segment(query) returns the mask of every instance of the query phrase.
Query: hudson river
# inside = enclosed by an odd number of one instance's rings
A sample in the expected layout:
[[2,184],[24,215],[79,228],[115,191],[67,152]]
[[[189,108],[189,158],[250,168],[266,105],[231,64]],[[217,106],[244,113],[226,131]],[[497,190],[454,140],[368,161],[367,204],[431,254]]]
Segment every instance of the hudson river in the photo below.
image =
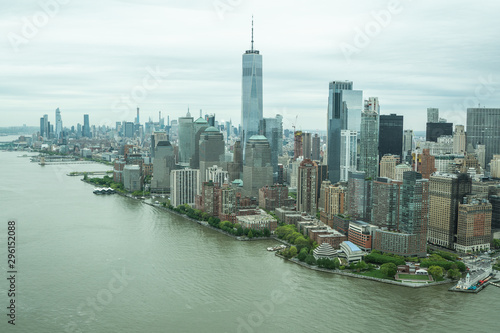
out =
[[[111,169],[99,164],[49,165],[43,167],[19,156],[25,152],[0,152],[0,246],[2,275],[0,284],[1,332],[319,332],[497,332],[499,327],[500,288],[490,286],[478,294],[448,293],[450,285],[413,289],[313,271],[284,261],[264,249],[277,243],[273,241],[240,242],[177,216],[134,200],[117,195],[97,196],[92,193],[93,186],[83,183],[80,177],[65,176],[72,171],[99,171]],[[9,288],[7,261],[7,228],[9,220],[16,220],[16,258],[15,327],[8,324]]]

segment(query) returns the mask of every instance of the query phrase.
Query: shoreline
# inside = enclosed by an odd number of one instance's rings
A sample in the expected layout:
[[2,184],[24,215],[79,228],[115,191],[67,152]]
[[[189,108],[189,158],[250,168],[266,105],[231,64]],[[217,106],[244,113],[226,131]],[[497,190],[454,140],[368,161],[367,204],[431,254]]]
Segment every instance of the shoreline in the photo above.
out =
[[[275,256],[279,257],[287,261],[298,265],[308,269],[325,273],[341,275],[356,278],[369,280],[389,284],[411,288],[422,288],[454,283],[455,281],[448,280],[430,283],[414,283],[412,284],[366,276],[339,270],[331,270],[309,265],[296,259],[288,259],[281,255],[275,252]],[[244,238],[230,234],[223,230],[214,227],[208,224],[208,222],[197,220],[157,204],[146,202],[142,199],[137,198],[125,193],[117,192],[115,193],[124,197],[141,202],[145,204],[184,218],[190,221],[211,229],[239,241],[251,241],[270,240],[274,240],[291,247],[289,243],[274,236],[268,237],[252,238],[250,239],[246,237]],[[91,185],[96,185],[85,180],[81,179],[81,181]]]
[[353,273],[340,270],[332,270],[309,265],[296,259],[288,259],[281,255],[275,252],[275,256],[279,257],[287,261],[309,269],[326,273],[340,275],[357,278],[370,280],[394,285],[412,288],[418,288],[429,287],[446,284],[450,284],[456,282],[448,280],[436,282],[428,283],[415,283],[411,284],[407,283],[384,279],[361,275]]

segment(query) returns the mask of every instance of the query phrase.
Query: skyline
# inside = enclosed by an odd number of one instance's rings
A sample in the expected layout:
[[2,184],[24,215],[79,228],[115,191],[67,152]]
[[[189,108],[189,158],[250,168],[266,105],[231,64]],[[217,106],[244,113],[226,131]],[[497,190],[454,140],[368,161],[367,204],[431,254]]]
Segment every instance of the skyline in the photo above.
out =
[[[12,5],[0,15],[4,39],[0,39],[3,81],[0,85],[0,126],[37,125],[38,119],[47,113],[52,119],[56,108],[60,108],[64,125],[82,123],[84,114],[90,114],[91,125],[114,125],[115,121],[134,121],[136,107],[140,107],[142,122],[158,118],[158,111],[172,120],[185,115],[189,107],[194,116],[203,108],[203,114],[215,113],[217,121],[232,119],[233,124],[241,124],[241,55],[251,47],[251,16],[254,15],[254,46],[263,56],[263,117],[283,116],[283,128],[290,128],[298,114],[297,129],[326,131],[328,84],[332,81],[353,81],[353,89],[363,91],[363,99],[379,97],[381,114],[395,113],[404,116],[404,129],[424,130],[427,107],[440,108],[440,116],[452,123],[466,125],[466,107],[500,107],[500,86],[498,82],[498,39],[495,35],[495,11],[500,5],[491,1],[480,7],[464,1],[454,2],[453,6],[441,3],[402,1],[364,1],[338,6],[339,2],[320,1],[312,5],[300,0],[296,6],[287,6],[285,2],[229,2],[225,0],[176,4],[151,0],[138,4],[133,1],[115,1],[103,4],[92,1],[81,3],[66,1],[47,0],[45,10],[37,3]],[[23,34],[23,26],[38,19],[40,24],[30,36]],[[374,29],[363,45],[360,32]],[[134,92],[145,92],[145,97],[130,97]],[[133,101],[122,103],[124,95]],[[44,23],[42,15],[52,16]]]

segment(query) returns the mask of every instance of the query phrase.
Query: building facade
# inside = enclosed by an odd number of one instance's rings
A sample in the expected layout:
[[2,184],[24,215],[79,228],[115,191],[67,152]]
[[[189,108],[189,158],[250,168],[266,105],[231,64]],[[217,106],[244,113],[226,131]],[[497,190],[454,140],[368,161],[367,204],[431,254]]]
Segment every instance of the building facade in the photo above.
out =
[[194,205],[196,196],[200,194],[199,170],[193,169],[184,169],[180,170],[172,170],[170,174],[171,194],[171,204],[175,207],[185,204]]
[[358,170],[366,172],[366,178],[376,179],[378,176],[378,165],[379,159],[378,155],[379,141],[379,116],[378,109],[379,111],[378,99],[374,97],[371,97],[367,100],[365,100],[365,107],[361,119],[360,142],[360,157]]

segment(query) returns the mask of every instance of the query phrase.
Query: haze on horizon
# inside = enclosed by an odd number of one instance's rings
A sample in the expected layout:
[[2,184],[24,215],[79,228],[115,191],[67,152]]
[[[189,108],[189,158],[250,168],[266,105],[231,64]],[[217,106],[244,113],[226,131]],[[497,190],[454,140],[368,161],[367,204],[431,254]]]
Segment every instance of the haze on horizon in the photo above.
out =
[[0,50],[0,126],[37,125],[40,117],[47,113],[53,121],[55,109],[60,108],[64,127],[83,123],[83,113],[89,113],[92,125],[114,125],[115,121],[134,121],[136,106],[141,108],[141,122],[158,118],[158,111],[172,120],[184,115],[189,107],[193,115],[215,113],[218,121],[231,119],[234,125],[240,123],[241,99],[241,56],[250,46],[251,18],[253,13],[255,24],[255,47],[263,55],[263,84],[264,118],[282,114],[285,128],[290,128],[298,114],[297,129],[325,130],[329,82],[333,80],[349,80],[354,82],[354,89],[363,90],[363,97],[379,97],[382,114],[398,113],[405,116],[405,129],[424,130],[427,107],[439,107],[441,116],[454,124],[465,124],[466,107],[500,107],[498,12],[500,3],[490,0],[479,4],[466,1],[441,2],[401,0],[344,2],[323,0],[311,2],[210,0],[206,1],[114,0],[105,3],[96,1],[44,0],[11,3],[0,14]]

